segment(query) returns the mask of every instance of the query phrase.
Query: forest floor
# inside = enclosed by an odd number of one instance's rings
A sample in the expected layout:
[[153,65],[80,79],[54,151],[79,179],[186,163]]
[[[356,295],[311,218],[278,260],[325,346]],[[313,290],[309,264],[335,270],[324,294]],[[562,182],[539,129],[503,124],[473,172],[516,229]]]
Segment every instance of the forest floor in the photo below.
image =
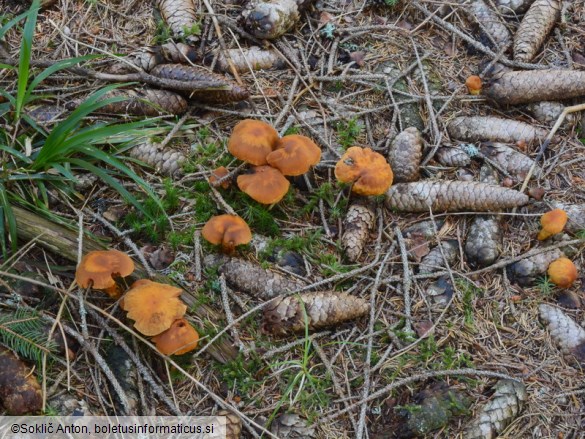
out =
[[[568,293],[553,286],[542,274],[529,286],[518,286],[505,269],[530,249],[559,245],[537,241],[540,214],[557,202],[581,204],[585,196],[583,122],[577,113],[556,132],[561,141],[548,146],[539,164],[543,171],[531,179],[528,189],[543,189],[544,198],[500,215],[503,239],[498,262],[485,268],[471,267],[465,257],[465,241],[474,213],[397,213],[385,208],[382,197],[372,197],[375,223],[359,262],[347,263],[340,243],[346,211],[359,198],[335,180],[334,166],[343,150],[353,145],[368,146],[387,157],[392,139],[410,125],[421,130],[424,145],[421,178],[478,179],[480,159],[460,168],[441,165],[433,157],[437,147],[457,143],[445,129],[455,116],[493,115],[527,122],[549,132],[553,124],[536,121],[524,107],[500,107],[481,96],[471,96],[464,84],[469,75],[480,74],[493,57],[480,49],[485,46],[476,22],[458,2],[407,1],[391,6],[368,7],[363,0],[319,0],[305,10],[296,26],[284,36],[265,45],[288,61],[285,69],[241,72],[237,79],[252,92],[249,100],[222,105],[192,103],[186,117],[164,116],[132,142],[160,141],[175,127],[174,137],[165,147],[186,155],[182,173],[169,177],[127,158],[128,148],[110,152],[132,168],[162,198],[165,216],[134,182],[120,180],[156,220],[148,219],[108,186],[95,182],[67,197],[55,194],[35,204],[75,226],[80,217],[85,231],[136,258],[136,250],[153,254],[156,273],[180,285],[190,296],[188,319],[201,334],[200,349],[169,361],[127,331],[132,323],[102,292],[85,291],[85,302],[107,311],[111,332],[105,330],[103,318],[91,308],[85,323],[77,300],[63,300],[68,293],[77,297],[79,288],[71,289],[76,263],[31,241],[21,240],[17,254],[3,261],[2,274],[9,271],[50,284],[41,300],[7,275],[0,276],[8,291],[2,293],[2,314],[15,312],[11,301],[17,292],[28,306],[57,318],[79,335],[89,332],[67,362],[62,358],[35,372],[46,385],[47,411],[65,414],[73,405],[93,414],[124,412],[100,363],[110,363],[123,385],[136,413],[211,415],[225,404],[243,417],[243,437],[258,437],[263,433],[250,422],[268,427],[281,413],[298,413],[318,438],[412,437],[407,422],[419,422],[421,407],[432,397],[449,401],[444,415],[425,437],[457,438],[491,396],[499,379],[506,377],[523,382],[528,394],[521,410],[500,435],[511,438],[581,438],[585,429],[583,370],[566,361],[538,315],[540,303],[556,305],[570,295],[572,308],[564,310],[581,326],[585,321],[582,275]],[[236,256],[289,277],[296,277],[320,291],[346,291],[371,303],[372,312],[362,318],[308,334],[275,337],[262,331],[260,311],[248,312],[264,302],[233,285],[222,286],[218,270],[204,264],[205,257],[219,250],[201,240],[199,232],[210,216],[226,212],[226,203],[251,226],[254,242],[237,250]],[[32,59],[55,61],[90,54],[104,55],[81,65],[104,72],[115,54],[126,54],[142,46],[164,42],[169,36],[152,2],[133,0],[61,0],[41,11],[34,32]],[[255,202],[234,187],[212,189],[206,178],[220,165],[234,170],[239,163],[227,150],[226,143],[236,122],[247,118],[268,121],[282,134],[300,133],[309,136],[323,149],[322,159],[307,182],[296,178],[284,200],[268,208]],[[585,2],[573,0],[533,61],[534,67],[585,69]],[[255,45],[237,32],[241,5],[234,1],[195,1],[201,19],[197,47],[209,67],[220,49]],[[84,99],[107,83],[62,70],[44,81],[36,91],[46,95],[42,103],[61,106]],[[457,242],[456,261],[437,273],[416,275],[421,257],[443,240]],[[125,361],[127,354],[115,347],[112,332],[121,335],[157,386],[157,390]],[[21,50],[22,26],[9,31],[2,44],[8,54],[17,59]],[[440,278],[453,293],[442,306],[428,295],[429,286]],[[584,271],[582,233],[571,235],[575,247],[572,258],[581,275]],[[15,73],[0,69],[0,88],[12,93],[17,87]],[[408,227],[431,219],[428,234],[407,235]],[[509,14],[503,19],[513,35],[523,15]],[[100,115],[88,121],[124,121],[124,115]],[[537,157],[538,145],[520,145],[531,158]],[[519,190],[523,180],[510,179],[505,184]],[[19,2],[0,0],[10,11]],[[10,129],[8,121],[0,118],[0,129]],[[399,243],[397,233],[404,234],[406,248]],[[212,356],[208,341],[220,347]],[[203,304],[213,311],[195,312]],[[404,254],[418,245],[419,253]]]

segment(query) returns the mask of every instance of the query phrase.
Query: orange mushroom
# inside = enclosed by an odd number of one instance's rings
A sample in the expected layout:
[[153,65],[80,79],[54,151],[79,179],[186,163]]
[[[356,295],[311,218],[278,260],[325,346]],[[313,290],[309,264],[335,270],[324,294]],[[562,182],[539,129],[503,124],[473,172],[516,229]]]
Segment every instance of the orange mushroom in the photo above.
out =
[[270,125],[261,121],[246,119],[238,123],[234,128],[231,136],[228,142],[228,149],[230,153],[240,160],[245,161],[254,165],[263,165],[267,164],[266,157],[274,148],[279,138],[277,131]]
[[159,352],[163,353],[165,355],[181,355],[193,350],[197,347],[199,336],[198,332],[191,326],[187,320],[183,319],[179,319],[174,321],[169,329],[158,335],[152,338],[152,342],[154,342]]
[[124,253],[116,250],[105,250],[103,251],[94,251],[90,252],[83,257],[76,270],[75,278],[78,285],[82,288],[87,288],[90,286],[97,290],[103,290],[115,299],[120,296],[121,292],[117,287],[114,277],[124,277],[130,275],[134,270],[134,263],[130,257]]
[[335,175],[338,180],[345,183],[354,183],[352,190],[358,194],[367,196],[372,195],[379,195],[385,193],[391,185],[393,180],[393,174],[390,166],[382,155],[367,148],[354,146],[349,148],[336,165],[335,170]]
[[288,191],[290,184],[288,180],[284,177],[280,171],[269,166],[258,166],[253,168],[247,173],[237,176],[237,184],[240,189],[256,201],[263,204],[272,204],[281,200]]
[[251,231],[246,222],[241,217],[234,215],[226,214],[212,217],[204,226],[201,232],[204,239],[215,245],[221,244],[223,250],[227,253],[232,253],[236,246],[249,243],[252,238]]
[[569,258],[562,257],[552,262],[549,266],[547,272],[550,281],[561,288],[569,288],[577,278],[577,270],[573,262]]
[[275,150],[269,154],[266,158],[269,165],[281,171],[283,175],[292,176],[297,176],[305,173],[313,166],[320,162],[321,154],[321,150],[309,137],[294,134],[285,136],[278,140]]
[[466,87],[467,85],[468,90],[471,95],[479,95],[481,91],[482,87],[482,81],[480,77],[476,75],[473,75],[468,77],[465,83]]
[[[226,177],[229,173],[228,169],[223,166],[222,166],[213,170],[210,176],[209,177],[209,182],[214,186],[218,186],[216,182],[220,180],[221,178]],[[225,180],[219,184],[223,189],[228,189],[230,185],[230,183],[229,179]]]
[[538,240],[544,240],[556,234],[561,232],[564,228],[567,222],[568,217],[565,211],[561,209],[554,209],[542,215],[541,220],[540,220],[542,228],[537,236]]
[[169,328],[175,320],[182,318],[186,311],[187,307],[179,298],[182,292],[180,288],[147,280],[141,280],[134,283],[123,299],[122,308],[128,312],[127,317],[135,321],[134,326],[138,331],[145,335],[150,336],[158,335]]

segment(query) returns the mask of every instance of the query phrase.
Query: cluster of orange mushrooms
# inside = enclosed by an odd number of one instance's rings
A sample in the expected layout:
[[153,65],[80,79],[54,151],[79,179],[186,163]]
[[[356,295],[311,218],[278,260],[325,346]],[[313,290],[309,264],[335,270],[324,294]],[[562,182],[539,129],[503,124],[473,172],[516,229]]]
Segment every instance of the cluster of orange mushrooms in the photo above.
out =
[[[140,333],[149,336],[160,352],[166,355],[182,355],[196,348],[199,338],[197,331],[183,318],[188,307],[179,298],[182,292],[180,288],[148,280],[139,280],[133,283],[120,302],[121,308],[127,312],[127,317],[135,321],[134,326]],[[119,298],[123,291],[114,278],[122,278],[134,273],[134,263],[130,257],[124,253],[116,250],[91,251],[83,257],[77,269],[75,278],[78,285],[82,288],[90,288],[103,291],[115,299]]]
[[[577,269],[573,262],[569,259],[565,257],[561,257],[550,264],[547,270],[549,280],[560,288],[570,288],[578,277]],[[561,209],[554,209],[542,215],[541,220],[541,229],[537,237],[540,240],[545,240],[563,231],[568,219],[566,212]]]

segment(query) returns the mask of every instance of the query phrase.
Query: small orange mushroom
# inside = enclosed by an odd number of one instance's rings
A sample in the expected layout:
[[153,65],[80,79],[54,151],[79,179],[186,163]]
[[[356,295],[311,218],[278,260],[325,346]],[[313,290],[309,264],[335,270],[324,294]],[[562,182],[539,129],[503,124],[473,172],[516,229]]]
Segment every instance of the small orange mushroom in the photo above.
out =
[[174,321],[183,317],[186,311],[187,307],[179,298],[182,292],[180,288],[147,280],[141,280],[134,283],[129,291],[124,295],[122,306],[124,310],[128,312],[127,317],[135,321],[134,326],[138,331],[145,335],[150,336],[158,335],[168,329]]
[[550,281],[561,288],[569,288],[574,283],[577,278],[577,270],[573,262],[569,258],[562,257],[552,262],[549,266],[547,272]]
[[124,253],[116,250],[106,250],[102,251],[94,251],[90,252],[83,257],[76,270],[75,278],[78,285],[82,288],[87,288],[90,286],[97,290],[103,290],[108,293],[111,297],[116,298],[121,294],[121,290],[117,288],[114,277],[124,277],[130,275],[134,270],[134,263],[130,257]]
[[280,170],[284,176],[296,176],[304,174],[313,166],[320,162],[321,154],[321,150],[309,137],[294,134],[285,136],[278,140],[275,150],[269,154],[266,158],[269,165]]
[[391,185],[393,180],[393,174],[390,166],[382,155],[369,148],[365,148],[354,146],[349,148],[336,165],[335,170],[335,175],[338,180],[345,183],[354,183],[352,190],[357,194],[366,196],[375,195],[380,195],[386,192]]
[[228,149],[230,153],[240,160],[245,161],[254,165],[263,165],[267,164],[266,157],[274,149],[279,138],[277,131],[270,125],[261,121],[246,119],[238,123],[234,128],[228,142]]
[[251,230],[245,221],[240,216],[225,214],[212,217],[204,226],[201,232],[204,239],[215,245],[221,244],[223,250],[227,253],[232,253],[236,246],[249,243],[252,238]]
[[540,220],[542,228],[537,236],[538,240],[544,240],[556,234],[561,232],[564,228],[567,222],[568,217],[565,211],[561,209],[554,209],[542,215],[541,220]]
[[248,172],[237,177],[237,184],[240,189],[256,201],[263,204],[272,204],[281,200],[288,191],[290,184],[288,180],[284,177],[280,171],[269,166],[258,166],[253,168]]
[[481,91],[482,87],[482,81],[480,77],[476,75],[473,75],[468,77],[465,83],[466,87],[467,85],[468,90],[471,95],[479,95]]
[[211,175],[209,177],[209,182],[214,186],[220,186],[224,189],[228,189],[230,185],[230,180],[225,180],[218,184],[216,182],[220,180],[221,178],[226,177],[229,173],[228,169],[223,166],[220,166],[212,171]]
[[179,319],[174,321],[169,329],[158,335],[152,338],[159,352],[163,353],[165,355],[181,355],[193,350],[197,347],[199,336],[198,332],[191,326],[187,320],[183,319]]

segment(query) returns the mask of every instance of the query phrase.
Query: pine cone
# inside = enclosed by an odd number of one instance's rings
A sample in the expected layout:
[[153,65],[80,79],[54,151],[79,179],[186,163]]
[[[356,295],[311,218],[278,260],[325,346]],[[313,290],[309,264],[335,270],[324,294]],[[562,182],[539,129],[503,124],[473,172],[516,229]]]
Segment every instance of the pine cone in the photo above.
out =
[[535,0],[526,13],[516,33],[514,41],[514,57],[515,61],[524,62],[530,62],[534,57],[548,35],[553,28],[560,15],[561,8],[559,0]]
[[435,158],[441,165],[453,167],[463,167],[467,166],[471,164],[471,157],[465,151],[458,147],[440,147],[435,154]]
[[481,211],[498,211],[523,205],[529,202],[528,196],[514,190],[478,182],[444,181],[437,180],[433,181],[424,181],[412,183],[402,183],[392,186],[386,193],[386,204],[387,208],[405,212],[428,212],[429,208],[436,212]]
[[151,74],[160,78],[165,79],[181,81],[187,83],[195,83],[204,81],[217,83],[218,86],[226,87],[226,89],[213,90],[196,88],[188,92],[189,98],[200,102],[209,103],[226,103],[243,100],[248,98],[249,94],[248,90],[218,74],[211,73],[199,66],[189,66],[178,64],[163,64],[157,66],[152,69]]
[[527,398],[526,388],[522,383],[512,380],[500,380],[495,386],[495,392],[491,399],[485,404],[466,428],[463,435],[463,439],[493,439],[509,425],[520,413]]
[[238,439],[241,437],[242,429],[242,423],[240,418],[234,413],[230,411],[221,409],[217,412],[217,416],[226,416],[226,434],[225,439]]
[[522,13],[526,11],[529,7],[533,0],[496,0],[496,3],[500,12],[505,15],[509,15],[514,12],[518,13]]
[[513,264],[508,267],[508,275],[511,281],[515,282],[521,286],[529,286],[535,282],[537,278],[544,275],[551,262],[566,255],[559,249],[555,249],[544,253],[541,253],[531,257],[523,259]]
[[368,206],[361,204],[352,204],[349,208],[344,221],[344,232],[341,238],[341,242],[346,258],[351,262],[356,262],[362,253],[368,239],[370,232],[374,225],[375,219],[375,214]]
[[[532,114],[535,119],[542,123],[551,125],[555,123],[565,108],[564,104],[560,102],[548,101],[530,103],[527,107],[528,112]],[[564,123],[571,123],[574,119],[574,114],[568,113],[565,118]]]
[[[147,72],[151,71],[156,65],[167,63],[182,63],[195,62],[199,58],[195,48],[186,44],[170,42],[159,46],[149,46],[140,48],[127,55],[124,60]],[[118,62],[109,70],[113,73],[128,73],[134,70],[124,62]]]
[[255,47],[240,49],[231,49],[219,52],[217,59],[217,68],[221,71],[230,73],[231,71],[228,61],[228,55],[232,61],[235,68],[238,72],[246,72],[250,70],[284,69],[288,66],[285,61],[275,52],[271,50],[267,50],[254,46]]
[[307,421],[296,414],[290,413],[279,415],[271,425],[271,432],[279,438],[282,439],[309,439],[315,437],[315,428],[307,425]]
[[106,94],[103,99],[118,97],[127,98],[123,101],[107,104],[99,109],[100,112],[154,117],[163,114],[172,114],[179,115],[185,112],[188,107],[187,101],[179,95],[173,92],[165,90],[146,89],[140,90],[124,90],[116,89]]
[[480,25],[480,28],[488,34],[488,38],[493,40],[499,50],[510,45],[512,41],[512,37],[508,29],[495,11],[482,0],[474,0],[471,2],[464,1],[462,1],[464,10]]
[[282,294],[298,290],[307,285],[300,280],[290,277],[286,277],[278,273],[268,269],[263,269],[259,265],[237,258],[230,258],[222,256],[209,256],[205,258],[205,265],[215,265],[219,264],[219,272],[225,275],[226,281],[232,288],[246,293],[255,297],[267,300],[278,296]]
[[514,105],[544,101],[550,101],[585,96],[585,71],[561,69],[510,71],[496,76],[488,85],[484,92],[485,96],[500,104]]
[[157,144],[148,141],[139,145],[130,150],[130,156],[139,160],[154,168],[163,175],[173,176],[182,174],[181,164],[187,159],[181,152],[166,148],[164,150],[160,150]]
[[305,311],[309,330],[317,329],[338,324],[365,315],[369,310],[369,303],[363,299],[341,292],[313,292],[302,294],[298,296],[290,296],[273,299],[269,305],[264,309],[263,330],[276,335],[285,335],[296,332],[301,332],[305,330]]
[[419,179],[419,168],[422,155],[422,140],[421,135],[418,129],[414,127],[410,127],[398,134],[391,144],[389,151],[388,160],[394,174],[394,183],[415,181]]
[[[180,36],[184,36],[186,30],[189,30],[198,23],[198,19],[194,2],[193,0],[156,0],[156,4],[162,16],[173,33],[174,34]],[[197,37],[193,35],[190,35],[187,37],[190,42],[198,41]]]
[[455,263],[458,255],[458,243],[454,240],[449,240],[447,241],[443,241],[435,247],[424,257],[419,265],[419,274],[429,274],[440,270],[444,268],[448,265],[450,268]]
[[530,144],[544,139],[548,133],[544,130],[519,121],[489,116],[474,116],[470,117],[456,117],[448,126],[449,135],[458,140],[471,142],[480,141],[489,141],[509,143],[514,143],[523,140]]
[[298,6],[296,0],[252,0],[244,13],[244,28],[258,39],[275,39],[283,35],[291,29],[296,23],[300,17]]
[[552,202],[552,207],[561,209],[565,211],[568,217],[568,221],[565,227],[565,230],[571,233],[575,233],[585,229],[585,204],[565,204],[556,202]]
[[447,305],[451,299],[454,293],[454,289],[449,275],[444,275],[429,285],[425,291],[425,294],[432,302],[437,308],[432,310],[439,312],[443,310]]
[[546,304],[541,304],[539,307],[540,316],[543,321],[549,330],[552,338],[557,344],[569,363],[575,364],[578,368],[585,366],[585,330],[580,326],[560,309]]
[[[533,165],[534,165],[534,161],[529,157],[522,153],[501,143],[486,143],[481,145],[480,149],[482,153],[491,160],[498,164],[510,174],[520,180],[524,179]],[[534,175],[539,176],[541,171],[539,167],[535,167]]]

